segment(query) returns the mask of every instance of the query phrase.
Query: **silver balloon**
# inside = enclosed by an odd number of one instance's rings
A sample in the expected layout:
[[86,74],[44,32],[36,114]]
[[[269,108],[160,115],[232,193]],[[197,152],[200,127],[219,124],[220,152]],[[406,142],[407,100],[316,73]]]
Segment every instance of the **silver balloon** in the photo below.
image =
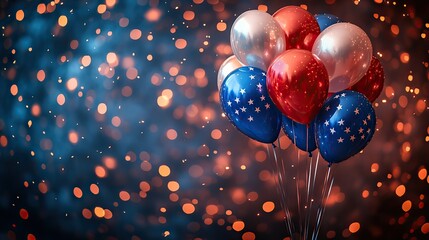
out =
[[265,71],[274,59],[281,53],[285,51],[286,47],[286,43],[285,34],[281,27],[271,15],[265,12],[255,10],[251,10],[245,12],[238,17],[232,26],[230,39],[233,52],[235,54],[239,61],[246,65],[257,67]]
[[336,23],[322,31],[314,43],[312,51],[322,62],[325,66],[329,75],[329,92],[332,93],[346,89],[360,80],[366,73],[370,65],[372,54],[372,45],[370,40],[366,33],[362,29],[355,25],[350,23]]
[[228,57],[222,64],[219,69],[218,73],[217,82],[219,91],[220,89],[222,84],[225,79],[228,75],[230,73],[236,69],[243,66],[243,64],[237,59],[235,55],[231,55],[233,56]]

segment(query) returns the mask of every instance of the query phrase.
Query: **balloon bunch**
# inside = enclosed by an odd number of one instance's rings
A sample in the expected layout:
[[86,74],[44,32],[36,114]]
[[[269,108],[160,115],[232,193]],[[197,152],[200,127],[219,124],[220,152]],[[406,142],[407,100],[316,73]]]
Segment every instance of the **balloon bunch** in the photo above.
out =
[[[282,198],[281,204],[286,216],[285,221],[292,240],[299,233],[299,239],[308,239],[311,219],[315,220],[314,229],[310,239],[317,239],[326,205],[332,186],[331,164],[343,161],[360,152],[370,141],[375,131],[376,117],[372,104],[382,91],[384,79],[383,69],[378,59],[372,55],[373,50],[370,39],[363,30],[354,24],[343,22],[336,16],[328,14],[313,15],[298,6],[285,6],[272,15],[265,12],[254,10],[246,11],[237,18],[232,26],[230,38],[233,54],[220,67],[217,78],[222,108],[226,115],[236,128],[249,137],[263,143],[272,143],[278,179],[278,190]],[[297,148],[310,153],[305,166],[305,179],[300,179],[300,155],[298,151],[297,164],[290,164],[296,173],[287,181],[285,161],[278,161],[274,143],[278,138],[281,127]],[[328,163],[320,198],[315,198],[315,188],[320,154]],[[298,214],[292,214],[288,207],[285,189],[292,184],[285,183],[290,180],[295,181],[297,201]],[[299,217],[299,229],[295,228],[292,218]],[[314,165],[311,152],[319,149]],[[317,212],[312,212],[313,204],[318,204]],[[305,182],[305,187],[301,187],[301,182]]]
[[313,15],[299,6],[285,6],[272,15],[265,12],[254,10],[246,11],[237,18],[232,26],[230,38],[234,55],[229,57],[221,66],[218,73],[218,83],[221,104],[226,115],[237,129],[252,139],[265,143],[271,143],[276,140],[282,126],[285,133],[299,149],[310,152],[318,148],[323,158],[330,163],[336,163],[346,160],[362,150],[371,139],[375,131],[375,114],[371,104],[379,95],[383,87],[384,77],[383,69],[378,59],[372,55],[373,50],[370,39],[362,29],[351,23],[342,22],[338,17],[327,14]]

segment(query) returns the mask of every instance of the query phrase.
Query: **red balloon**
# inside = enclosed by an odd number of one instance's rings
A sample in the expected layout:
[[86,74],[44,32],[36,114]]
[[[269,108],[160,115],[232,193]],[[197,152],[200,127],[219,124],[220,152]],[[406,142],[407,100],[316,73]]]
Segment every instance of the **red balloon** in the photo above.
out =
[[308,124],[314,119],[326,99],[329,86],[329,78],[328,73],[322,62],[315,57],[311,52],[306,50],[293,49],[286,51],[277,57],[269,67],[267,73],[267,84],[268,92],[272,100],[282,113],[293,120],[302,124]]
[[351,87],[350,86],[350,90],[359,92],[363,94],[367,97],[370,102],[374,102],[380,94],[383,88],[384,82],[384,71],[380,61],[375,57],[373,55],[370,64],[370,66],[364,77]]
[[297,48],[298,49],[305,49],[311,51],[314,43],[317,37],[320,33],[320,28],[314,16],[307,11],[300,7],[296,6],[287,6],[280,9],[272,15],[278,23],[279,23],[286,35],[286,48],[289,49]]

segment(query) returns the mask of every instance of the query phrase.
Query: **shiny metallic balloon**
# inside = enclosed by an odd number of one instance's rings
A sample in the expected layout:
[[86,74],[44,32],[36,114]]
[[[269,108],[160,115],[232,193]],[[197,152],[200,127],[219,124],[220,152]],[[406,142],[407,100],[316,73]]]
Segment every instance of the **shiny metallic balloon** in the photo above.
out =
[[285,34],[280,26],[270,14],[256,10],[251,10],[245,12],[238,17],[232,26],[230,39],[233,52],[241,63],[266,70],[272,61],[281,53],[286,50],[286,45]]
[[349,23],[336,23],[322,31],[314,43],[312,51],[322,62],[325,66],[329,75],[329,92],[331,93],[340,91],[348,88],[360,80],[366,73],[370,65],[372,54],[372,47],[370,39],[364,31],[356,25]]
[[228,75],[230,73],[236,69],[243,66],[243,64],[237,59],[235,55],[232,55],[225,60],[220,67],[218,72],[217,81],[218,89],[220,90],[222,84]]

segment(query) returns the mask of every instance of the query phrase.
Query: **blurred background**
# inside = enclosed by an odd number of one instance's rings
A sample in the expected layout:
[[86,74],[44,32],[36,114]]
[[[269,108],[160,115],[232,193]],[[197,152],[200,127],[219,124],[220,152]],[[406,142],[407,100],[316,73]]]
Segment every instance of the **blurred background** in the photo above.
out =
[[[0,239],[244,239],[288,239],[272,172],[272,157],[267,152],[267,146],[251,140],[236,130],[222,114],[217,89],[217,68],[232,53],[229,43],[229,31],[237,16],[248,9],[258,9],[272,14],[284,5],[298,5],[313,13],[329,13],[360,26],[370,36],[375,54],[383,64],[386,77],[384,90],[374,104],[377,116],[377,133],[363,152],[335,166],[335,180],[321,227],[320,239],[427,239],[429,231],[429,178],[427,172],[429,156],[429,119],[427,98],[429,91],[429,5],[424,1],[349,0],[299,1],[178,0],[166,1],[151,0],[61,1],[4,1],[0,2],[1,43],[0,124]],[[278,152],[286,162],[295,159],[298,151],[282,133]]]

